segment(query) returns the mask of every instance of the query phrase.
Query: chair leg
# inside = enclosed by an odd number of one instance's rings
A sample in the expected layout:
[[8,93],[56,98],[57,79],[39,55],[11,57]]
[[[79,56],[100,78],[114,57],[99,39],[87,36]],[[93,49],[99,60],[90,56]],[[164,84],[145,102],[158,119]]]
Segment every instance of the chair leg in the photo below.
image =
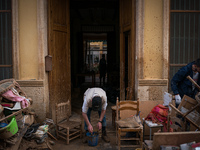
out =
[[58,138],[59,136],[58,131],[59,127],[57,125],[56,128],[56,134]]
[[140,140],[140,144],[142,149],[143,143],[143,131],[141,131]]
[[69,128],[67,128],[67,144],[69,144]]
[[[140,133],[136,132],[136,138],[139,138],[139,134]],[[140,143],[140,141],[138,140],[136,140],[136,144],[139,145]]]
[[116,144],[118,144],[118,126],[116,124]]
[[118,150],[120,150],[121,144],[120,137],[121,139],[121,129],[119,127],[118,132]]

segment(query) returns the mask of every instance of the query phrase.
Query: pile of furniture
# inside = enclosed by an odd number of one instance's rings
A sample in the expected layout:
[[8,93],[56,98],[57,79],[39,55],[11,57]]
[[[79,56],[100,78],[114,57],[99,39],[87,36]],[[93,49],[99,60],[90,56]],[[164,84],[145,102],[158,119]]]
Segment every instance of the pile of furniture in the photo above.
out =
[[32,103],[31,99],[27,97],[26,93],[21,89],[19,84],[13,79],[6,79],[1,81],[0,82],[0,111],[0,140],[1,146],[0,148],[15,149],[19,146],[20,142],[28,127],[30,125],[34,122],[34,114],[30,112],[28,108],[30,107]]

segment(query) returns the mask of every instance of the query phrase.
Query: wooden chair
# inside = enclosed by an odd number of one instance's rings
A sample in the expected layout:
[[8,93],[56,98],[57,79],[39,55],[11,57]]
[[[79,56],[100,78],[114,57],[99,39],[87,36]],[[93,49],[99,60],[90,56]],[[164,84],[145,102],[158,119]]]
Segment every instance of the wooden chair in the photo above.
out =
[[[143,125],[140,123],[142,122],[138,123],[138,119],[136,123],[137,125],[136,127],[135,122],[136,121],[131,120],[132,125],[128,127],[122,126],[122,124],[118,122],[124,120],[126,125],[127,122],[127,125],[130,124],[130,120],[126,122],[126,119],[129,118],[133,118],[134,116],[139,114],[139,99],[136,101],[127,100],[125,101],[119,101],[117,97],[116,106],[116,134],[117,140],[116,138],[118,145],[118,149],[120,150],[121,147],[138,147],[142,148],[143,138]],[[128,133],[131,135],[130,133],[136,133],[136,136],[127,136],[127,132]],[[121,141],[127,142],[128,141],[131,141],[131,144],[128,142],[130,144],[123,144],[123,146]],[[135,143],[133,142],[134,140],[135,142]],[[133,126],[135,125],[135,127]],[[131,116],[133,117],[130,117]]]
[[[115,124],[116,114],[116,105],[115,105],[111,107],[112,111],[112,124],[115,129],[116,127],[116,122]],[[133,97],[133,92],[131,87],[127,87],[126,90],[126,99],[131,100],[132,95]]]
[[69,120],[71,109],[70,105],[70,101],[68,99],[68,102],[67,102],[56,104],[56,130],[57,136],[65,140],[66,140],[67,144],[69,144],[69,140],[70,141],[78,137],[82,138],[82,131],[81,120],[79,121],[71,121]]

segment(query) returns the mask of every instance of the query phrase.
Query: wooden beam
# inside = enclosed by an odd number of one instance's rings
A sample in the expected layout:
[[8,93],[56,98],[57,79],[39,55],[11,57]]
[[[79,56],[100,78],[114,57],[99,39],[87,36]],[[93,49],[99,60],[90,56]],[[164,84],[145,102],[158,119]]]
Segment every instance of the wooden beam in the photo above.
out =
[[200,142],[200,133],[199,131],[195,132],[193,131],[189,131],[191,132],[168,132],[154,133],[153,142],[153,150],[161,149],[160,148],[160,146],[163,145],[171,145],[180,146],[180,144],[187,143],[194,141],[196,141],[196,143]]

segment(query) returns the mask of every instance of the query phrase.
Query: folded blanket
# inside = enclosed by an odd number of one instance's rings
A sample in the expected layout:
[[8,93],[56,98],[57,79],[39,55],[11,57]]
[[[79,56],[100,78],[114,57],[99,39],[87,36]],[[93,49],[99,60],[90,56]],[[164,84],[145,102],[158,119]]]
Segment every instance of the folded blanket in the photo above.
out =
[[16,90],[14,88],[10,90],[9,90],[6,92],[2,94],[2,98],[3,97],[11,101],[17,102],[21,102],[22,106],[22,108],[25,108],[29,106],[29,100],[22,96],[18,94],[18,91],[16,94]]

